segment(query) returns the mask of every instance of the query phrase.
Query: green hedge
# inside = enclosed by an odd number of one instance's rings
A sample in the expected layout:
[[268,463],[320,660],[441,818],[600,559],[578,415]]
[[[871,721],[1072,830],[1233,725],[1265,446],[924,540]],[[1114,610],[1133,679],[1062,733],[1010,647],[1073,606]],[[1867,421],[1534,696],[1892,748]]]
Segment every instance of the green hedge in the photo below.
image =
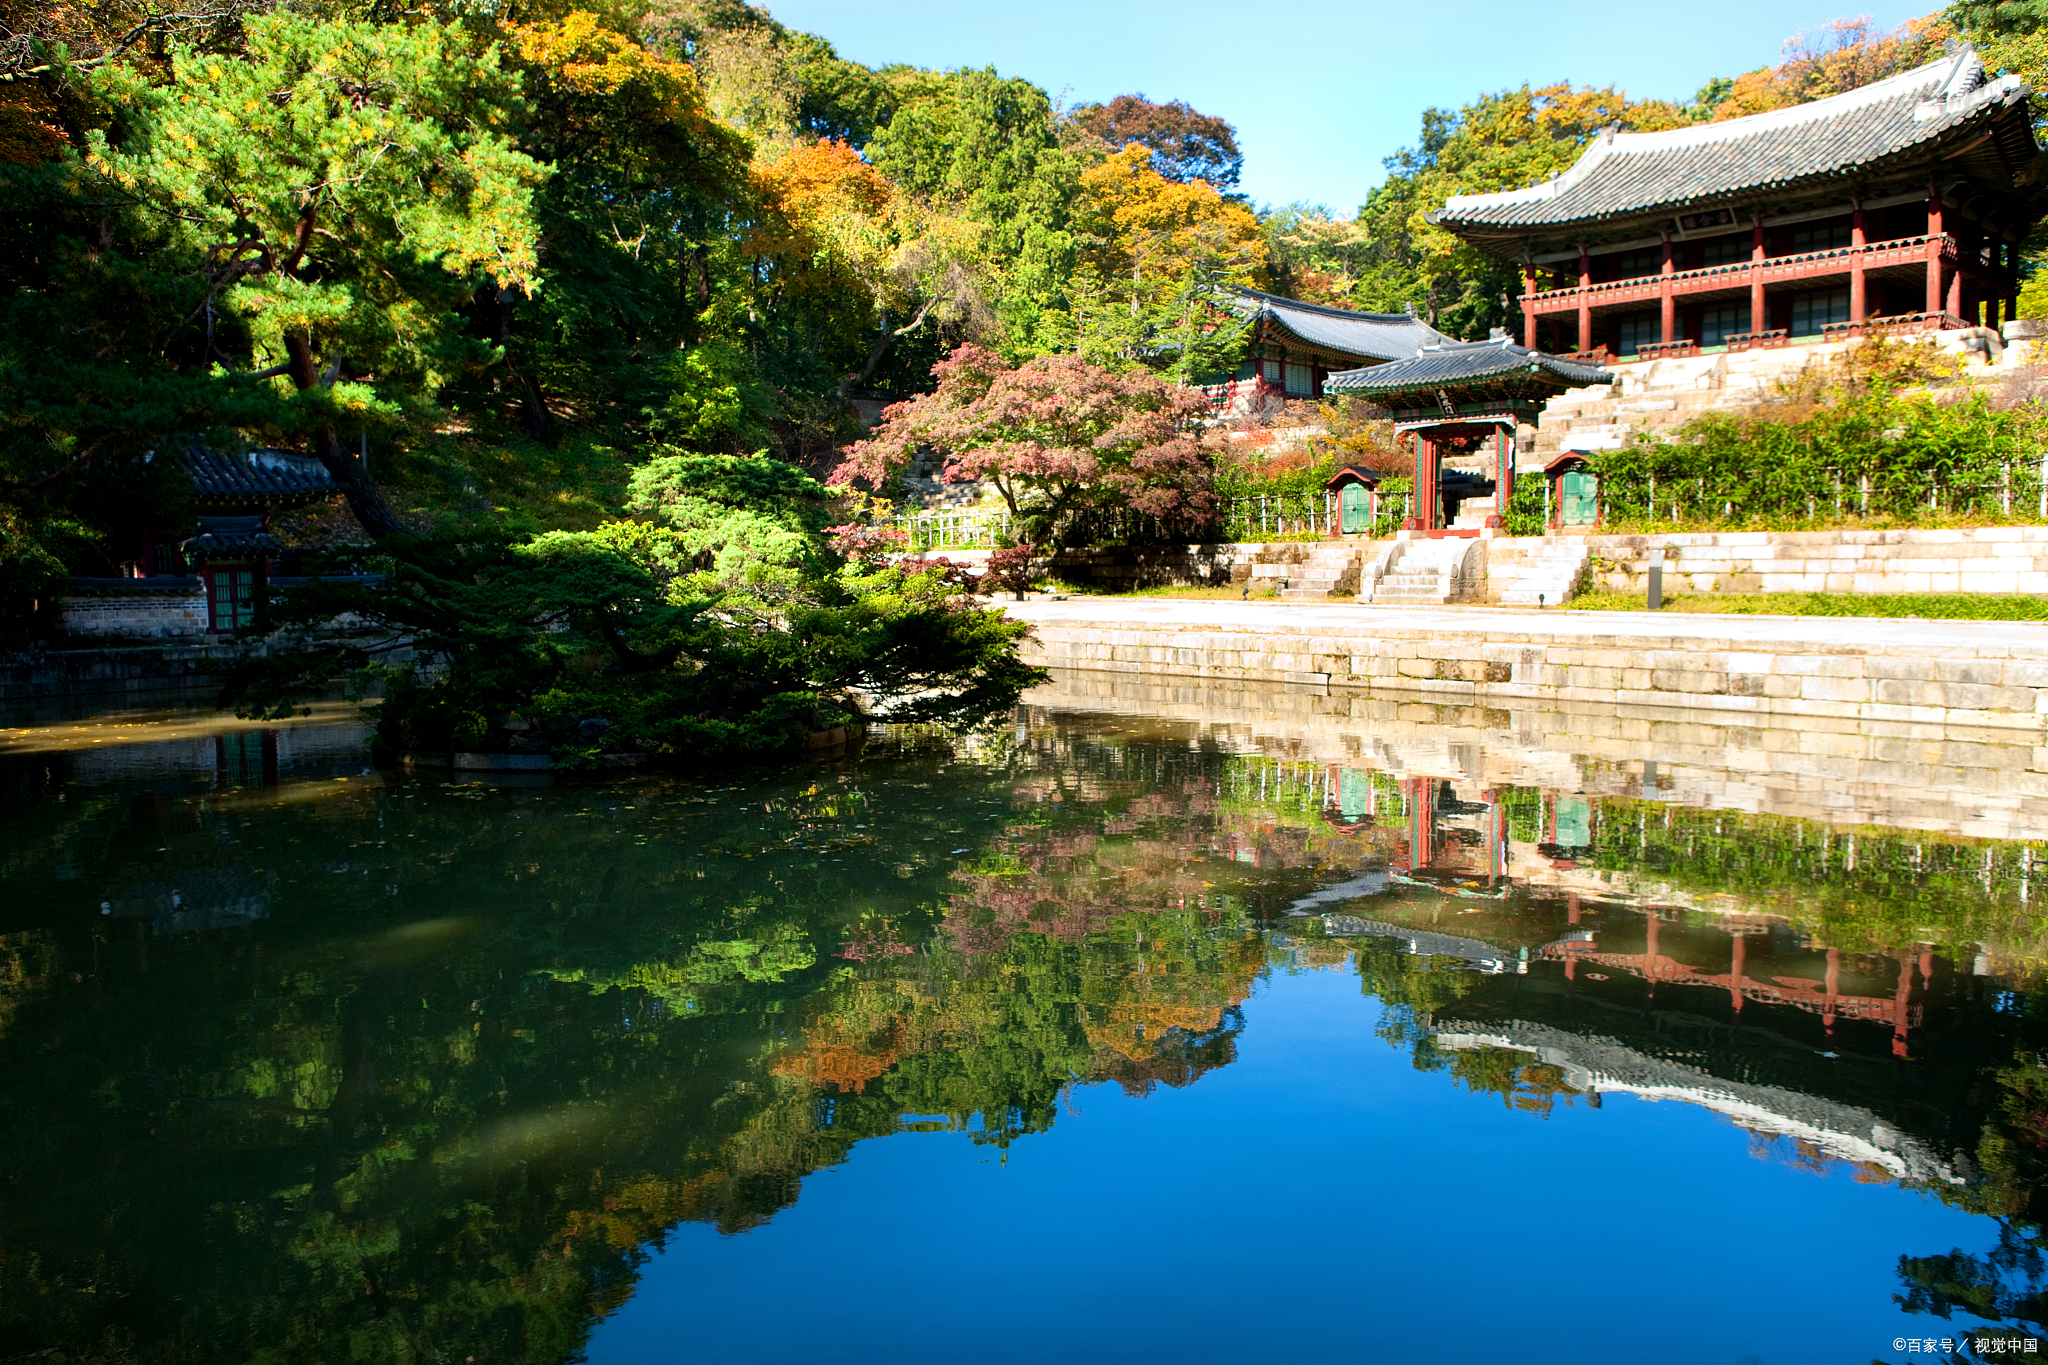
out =
[[1901,397],[1881,389],[1806,410],[1791,420],[1758,415],[1707,414],[1686,423],[1668,443],[1640,433],[1632,443],[1594,457],[1605,522],[1612,529],[1661,524],[1775,527],[1859,520],[1914,524],[1962,518],[2030,523],[2042,520],[2044,438],[2048,438],[2048,421],[2036,404],[1995,410],[1981,393],[1947,403],[1930,396]]

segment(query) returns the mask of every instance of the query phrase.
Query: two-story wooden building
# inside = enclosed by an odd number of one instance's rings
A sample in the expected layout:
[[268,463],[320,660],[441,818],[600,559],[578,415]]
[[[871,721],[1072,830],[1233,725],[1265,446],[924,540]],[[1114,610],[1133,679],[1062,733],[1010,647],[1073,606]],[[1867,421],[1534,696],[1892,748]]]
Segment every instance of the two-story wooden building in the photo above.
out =
[[2020,242],[2043,215],[2045,170],[2028,111],[2028,90],[2016,76],[1990,78],[1973,48],[1959,44],[1938,61],[1844,94],[1753,116],[1653,133],[1602,132],[1567,171],[1538,184],[1509,192],[1451,197],[1432,220],[1486,253],[1523,267],[1523,343],[1534,350],[1644,358],[1857,335],[1876,327],[1911,330],[2000,324],[2017,296]]

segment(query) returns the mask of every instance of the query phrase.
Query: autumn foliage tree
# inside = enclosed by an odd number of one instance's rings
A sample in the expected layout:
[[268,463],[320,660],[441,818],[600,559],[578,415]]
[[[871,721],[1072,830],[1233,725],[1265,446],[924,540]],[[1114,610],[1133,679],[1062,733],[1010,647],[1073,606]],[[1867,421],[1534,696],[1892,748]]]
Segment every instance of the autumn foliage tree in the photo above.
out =
[[1244,161],[1231,123],[1219,117],[1199,113],[1183,101],[1152,102],[1142,94],[1125,94],[1103,104],[1081,105],[1070,112],[1065,125],[1071,139],[1088,138],[1098,140],[1115,152],[1138,144],[1153,153],[1153,166],[1163,177],[1179,182],[1203,181],[1226,194],[1236,188]]
[[1215,301],[1232,286],[1262,284],[1268,249],[1255,215],[1204,181],[1180,182],[1159,173],[1151,150],[1134,144],[1083,174],[1074,218],[1081,250],[1070,293],[1078,353],[1098,363],[1149,363],[1185,380],[1200,380],[1221,366],[1234,330],[1219,330]]
[[[1038,545],[1134,534],[1144,524],[1163,535],[1190,534],[1208,523],[1216,510],[1209,464],[1190,426],[1207,407],[1200,393],[1172,385],[1142,370],[1114,371],[1069,355],[1040,356],[1013,368],[985,348],[966,344],[934,368],[936,391],[890,408],[876,436],[852,446],[831,483],[883,485],[919,451],[930,447],[944,454],[947,480],[987,480],[1020,524],[1022,538]],[[1134,526],[1125,513],[1147,520]]]

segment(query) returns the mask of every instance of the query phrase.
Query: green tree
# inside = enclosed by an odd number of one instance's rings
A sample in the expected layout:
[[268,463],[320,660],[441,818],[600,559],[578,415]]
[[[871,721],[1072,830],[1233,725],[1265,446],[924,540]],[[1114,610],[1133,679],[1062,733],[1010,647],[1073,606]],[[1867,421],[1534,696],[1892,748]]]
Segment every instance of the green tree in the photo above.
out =
[[432,415],[437,390],[462,371],[490,363],[494,355],[465,335],[459,309],[483,278],[514,289],[531,287],[537,267],[531,195],[546,172],[512,144],[504,114],[517,89],[490,50],[477,56],[457,31],[433,24],[378,26],[276,14],[251,21],[244,53],[174,58],[174,84],[153,84],[126,67],[107,68],[106,95],[131,115],[120,136],[92,135],[86,166],[162,236],[167,254],[202,278],[205,293],[183,325],[203,337],[192,363],[281,381],[297,396],[277,412],[308,438],[366,530],[383,537],[405,529],[339,436],[347,428]]

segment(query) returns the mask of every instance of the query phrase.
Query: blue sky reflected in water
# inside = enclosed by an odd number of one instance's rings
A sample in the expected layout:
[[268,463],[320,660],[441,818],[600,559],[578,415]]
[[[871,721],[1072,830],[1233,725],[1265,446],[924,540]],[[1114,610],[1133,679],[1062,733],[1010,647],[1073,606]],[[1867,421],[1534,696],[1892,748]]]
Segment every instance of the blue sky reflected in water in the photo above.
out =
[[1405,1053],[1374,1035],[1381,1010],[1347,967],[1269,976],[1247,1004],[1235,1063],[1138,1099],[1105,1084],[1074,1091],[1079,1112],[999,1153],[960,1134],[905,1133],[862,1142],[843,1165],[809,1176],[799,1200],[766,1225],[734,1237],[683,1224],[642,1272],[637,1293],[596,1330],[588,1350],[593,1365],[670,1361],[815,1359],[824,1341],[838,1363],[968,1353],[978,1361],[1514,1360],[1519,1362],[1660,1361],[1668,1365],[1893,1360],[1892,1339],[1960,1329],[1891,1304],[1899,1252],[1985,1248],[1989,1223],[1892,1184],[1859,1183],[1845,1165],[1818,1172],[1751,1155],[1749,1134],[1699,1107],[1610,1095],[1601,1109],[1559,1104],[1546,1121],[1413,1068]]

